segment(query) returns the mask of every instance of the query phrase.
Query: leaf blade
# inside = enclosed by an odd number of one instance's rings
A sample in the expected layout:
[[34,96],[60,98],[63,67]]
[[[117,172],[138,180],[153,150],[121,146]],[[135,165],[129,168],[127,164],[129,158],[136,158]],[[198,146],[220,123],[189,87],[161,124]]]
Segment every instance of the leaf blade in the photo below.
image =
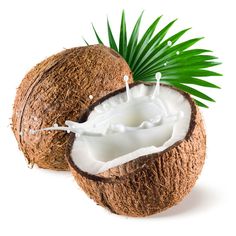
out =
[[207,105],[202,102],[198,101],[200,100],[194,99],[193,99],[198,106],[205,108],[209,108]]
[[83,41],[85,42],[88,47],[89,45],[89,44],[86,40],[86,39],[82,37]]
[[137,62],[139,63],[135,65],[136,70],[138,70],[140,66],[141,66],[143,61],[149,56],[152,51],[152,49],[159,45],[167,33],[168,31],[171,27],[176,21],[178,19],[175,19],[168,24],[161,30],[156,34],[150,42],[149,41],[146,47],[145,47],[140,56],[141,60]]
[[182,36],[191,28],[187,28],[187,29],[182,30],[170,37],[163,42],[156,48],[155,49],[144,62],[143,62],[138,71],[136,70],[134,70],[134,78],[136,74],[139,74],[143,72],[144,71],[148,70],[151,65],[152,65],[153,61],[157,60],[157,58],[161,56],[164,51],[165,51],[169,44],[168,42],[172,42],[173,45],[181,36]]
[[201,77],[216,76],[222,76],[222,74],[212,71],[208,70],[195,70],[191,68],[183,68],[181,69],[177,69],[171,70],[171,69],[166,72],[167,75],[173,75],[177,73],[179,74],[177,75],[188,75]]
[[189,78],[172,79],[162,79],[162,81],[170,82],[174,82],[186,84],[191,84],[205,87],[214,88],[220,89],[220,87],[214,84],[204,80],[196,78],[189,77]]
[[148,28],[142,37],[138,44],[136,49],[134,53],[133,59],[130,63],[131,69],[133,69],[137,60],[138,56],[141,54],[143,47],[151,38],[156,28],[156,27],[162,16],[159,16],[159,17],[155,19],[155,20]]
[[97,32],[93,24],[92,23],[92,27],[98,42],[100,44],[104,45]]
[[136,48],[138,40],[139,31],[142,18],[143,14],[143,10],[141,14],[136,22],[135,26],[134,27],[131,35],[129,41],[127,48],[127,54],[126,58],[129,65],[131,60],[132,60],[134,52]]
[[189,86],[178,83],[170,82],[170,84],[188,93],[200,98],[211,102],[215,102],[215,100],[201,92],[200,91]]
[[118,52],[118,48],[115,41],[112,31],[110,25],[108,17],[107,20],[107,29],[108,33],[109,43],[111,48]]
[[126,26],[125,13],[123,9],[122,14],[121,21],[120,30],[119,47],[119,51],[120,55],[124,57],[125,58],[126,58],[127,44],[127,37]]

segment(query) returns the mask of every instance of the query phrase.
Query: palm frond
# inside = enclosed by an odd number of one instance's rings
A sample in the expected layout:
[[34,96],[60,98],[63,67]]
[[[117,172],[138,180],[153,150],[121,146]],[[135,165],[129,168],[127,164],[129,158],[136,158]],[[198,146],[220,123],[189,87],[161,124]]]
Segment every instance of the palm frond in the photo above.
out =
[[146,46],[151,39],[153,34],[155,31],[157,25],[161,18],[161,16],[159,16],[149,27],[144,34],[137,45],[133,56],[130,63],[131,69],[135,68],[135,65],[143,51],[146,47]]
[[142,52],[140,56],[139,65],[135,66],[136,65],[132,66],[137,70],[139,69],[140,65],[142,65],[142,64],[152,52],[154,48],[158,46],[161,42],[169,30],[176,20],[174,20],[167,25],[153,37],[147,45]]
[[[119,43],[117,44],[112,32],[109,20],[107,19],[108,38],[110,47],[119,53],[128,63],[133,73],[133,77],[134,81],[155,81],[155,74],[160,71],[162,75],[161,82],[169,84],[190,94],[191,94],[197,105],[207,108],[209,106],[198,100],[199,98],[210,102],[215,102],[212,98],[200,91],[192,87],[196,85],[201,87],[214,88],[220,88],[219,86],[209,82],[203,78],[211,76],[222,76],[222,74],[209,70],[208,68],[221,64],[216,61],[217,57],[210,55],[213,51],[205,49],[192,49],[190,48],[203,38],[202,37],[190,39],[186,41],[178,43],[179,40],[190,28],[182,30],[166,38],[168,32],[176,21],[175,19],[169,23],[156,33],[155,32],[159,22],[162,16],[157,17],[147,29],[139,40],[139,35],[140,27],[143,15],[143,11],[139,16],[134,26],[131,35],[127,41],[127,29],[125,16],[125,12],[123,10],[122,12],[119,36]],[[103,43],[94,26],[92,25],[98,44],[103,44]],[[84,39],[85,43],[88,45],[87,41]]]
[[137,76],[142,73],[150,70],[161,57],[162,59],[163,54],[164,54],[168,53],[168,49],[182,36],[190,29],[187,29],[183,30],[174,35],[163,42],[153,50],[153,51],[141,65],[138,66],[142,68],[138,70],[135,68],[134,72]]

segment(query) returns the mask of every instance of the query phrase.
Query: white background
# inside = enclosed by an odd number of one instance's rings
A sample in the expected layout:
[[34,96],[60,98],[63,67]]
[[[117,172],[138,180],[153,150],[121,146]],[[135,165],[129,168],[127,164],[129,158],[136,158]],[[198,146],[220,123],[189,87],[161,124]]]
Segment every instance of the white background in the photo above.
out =
[[[0,235],[101,235],[197,235],[235,235],[235,201],[236,197],[235,184],[236,175],[235,134],[235,101],[236,95],[235,56],[236,50],[235,24],[236,20],[233,0],[215,1],[205,0],[153,1],[149,0],[141,1],[121,1],[101,0],[97,1],[85,0],[46,1],[9,0],[0,2],[0,148],[1,152],[0,167]],[[76,184],[70,173],[49,171],[36,168],[32,169],[27,168],[23,156],[18,149],[9,125],[16,88],[27,71],[38,62],[51,55],[65,48],[83,45],[82,35],[91,43],[95,42],[90,23],[94,22],[99,32],[106,37],[106,16],[109,16],[113,28],[118,32],[121,9],[126,10],[129,33],[140,12],[144,9],[143,30],[156,17],[163,13],[162,26],[175,18],[179,18],[172,32],[173,33],[180,29],[192,26],[193,28],[186,38],[193,36],[206,36],[197,46],[212,49],[224,64],[216,69],[223,73],[224,77],[211,80],[222,86],[221,90],[208,90],[209,94],[216,99],[216,103],[210,104],[210,109],[203,110],[208,136],[207,160],[202,173],[194,189],[179,205],[160,214],[145,218],[129,218],[112,214],[98,206],[83,193]]]

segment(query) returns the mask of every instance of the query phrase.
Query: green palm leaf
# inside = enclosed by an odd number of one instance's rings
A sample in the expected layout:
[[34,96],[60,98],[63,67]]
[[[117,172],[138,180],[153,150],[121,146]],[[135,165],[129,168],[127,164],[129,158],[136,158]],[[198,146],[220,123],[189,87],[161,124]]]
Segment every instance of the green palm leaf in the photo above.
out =
[[200,100],[194,99],[193,99],[198,106],[206,108],[209,108],[207,105],[202,102],[198,101]]
[[98,43],[103,45],[103,43],[98,34],[93,24],[92,23],[92,27],[98,42]]
[[[167,76],[169,77],[174,75],[178,75],[182,77],[186,75],[189,76],[197,76],[201,77],[214,76],[221,76],[221,74],[208,70],[202,70],[202,68],[210,67],[207,64],[207,62],[201,62],[203,63],[195,64],[196,65],[190,64],[188,68],[185,67],[187,66],[182,64],[178,66],[169,66],[166,70],[164,64],[163,66],[155,67],[154,69],[150,70],[147,72],[137,76],[136,78],[142,78],[140,79],[147,77],[155,77],[156,71],[158,71],[162,73],[162,78],[166,78]],[[216,63],[217,65],[220,63]],[[214,65],[209,65],[212,66]]]
[[195,63],[190,61],[186,61],[182,63],[180,63],[182,62],[173,64],[166,66],[162,65],[159,70],[166,71],[168,71],[172,69],[172,70],[175,69],[181,69],[187,66],[192,68],[190,69],[202,69],[212,67],[220,64],[222,64],[218,62],[208,61],[195,62]]
[[86,43],[87,47],[89,44],[83,37],[83,41]]
[[[182,53],[177,57],[178,56],[173,56],[173,57],[168,59],[168,65],[172,65],[180,63],[189,63],[189,64],[202,62],[204,61],[208,62],[218,58],[215,57],[210,55],[193,55],[195,54],[187,55],[185,54],[189,52],[190,51],[186,51]],[[163,65],[164,62],[166,62],[166,60],[165,58],[163,59],[164,58],[160,59],[156,65]]]
[[122,15],[121,21],[120,32],[119,47],[119,51],[120,55],[124,57],[125,58],[126,58],[127,46],[127,41],[126,24],[125,17],[125,13],[123,10]]
[[130,63],[131,67],[132,70],[137,61],[140,57],[140,56],[146,45],[150,40],[151,39],[153,34],[155,30],[157,25],[161,18],[161,16],[160,16],[152,23],[144,34],[142,38],[140,40],[136,48],[133,56]]
[[[134,81],[155,81],[155,74],[160,71],[162,75],[161,82],[169,84],[178,88],[192,95],[197,105],[207,108],[209,107],[197,99],[199,98],[213,103],[214,99],[196,89],[191,87],[191,85],[196,85],[201,87],[214,88],[218,88],[220,87],[202,78],[212,76],[221,76],[221,74],[207,69],[220,64],[219,62],[215,61],[217,57],[208,54],[213,52],[206,49],[192,49],[190,48],[203,38],[195,38],[182,42],[178,43],[179,39],[191,28],[184,29],[173,35],[166,38],[167,33],[176,21],[175,19],[162,28],[159,32],[155,33],[158,24],[162,16],[157,17],[148,28],[139,40],[139,33],[143,12],[139,16],[133,28],[132,32],[128,41],[127,40],[127,33],[125,16],[125,12],[122,10],[119,39],[119,44],[117,44],[112,32],[108,18],[107,20],[107,27],[109,44],[111,48],[121,54],[128,63],[133,73],[133,77]],[[92,25],[98,44],[103,44],[103,43],[94,26]],[[88,46],[88,42],[84,39],[85,42]]]
[[139,31],[140,26],[142,17],[143,16],[143,12],[142,12],[137,21],[134,27],[131,35],[129,41],[127,49],[127,55],[126,59],[129,64],[130,62],[130,61],[133,57],[133,55],[137,46],[138,41]]
[[[190,49],[190,50],[182,52],[180,55],[183,55],[187,57],[190,57],[203,54],[204,53],[209,53],[207,52],[211,53],[212,52],[211,50],[201,49]],[[216,59],[216,57],[212,58],[215,59]]]
[[138,71],[136,68],[133,70],[134,76],[139,74],[143,72],[143,70],[147,71],[148,70],[153,66],[155,62],[157,62],[159,58],[162,58],[162,54],[166,52],[166,50],[170,47],[169,44],[170,41],[172,45],[173,44],[190,29],[186,29],[184,30],[183,30],[174,35],[163,42],[152,51],[152,52],[147,58],[141,65],[137,65]]
[[170,84],[176,87],[177,88],[178,88],[195,96],[208,101],[215,102],[215,100],[201,92],[196,89],[190,87],[186,85],[180,84],[182,83],[168,82]]
[[192,77],[184,77],[186,78],[182,78],[176,79],[178,80],[171,78],[173,79],[162,79],[162,82],[173,83],[177,81],[178,83],[187,84],[191,84],[205,87],[214,88],[220,88],[220,87],[214,84],[204,80]]
[[[168,68],[169,66],[180,65],[184,67],[184,66],[188,66],[195,63],[199,63],[215,59],[216,57],[210,55],[198,55],[199,53],[194,51],[194,50],[185,51],[180,53],[180,55],[176,56],[176,55],[172,55],[172,57],[168,57],[169,56],[160,58],[152,67],[153,67],[155,71],[158,71],[159,69],[163,67],[165,68]],[[191,53],[188,52],[193,51]],[[168,57],[168,61],[167,61],[167,57]],[[150,69],[148,70],[150,72]],[[176,54],[176,53],[173,53]]]
[[147,45],[142,52],[140,56],[141,60],[139,61],[139,65],[134,65],[135,70],[138,70],[140,66],[147,58],[150,55],[154,48],[158,46],[161,42],[169,30],[176,20],[174,20],[164,27],[161,31],[157,33]]
[[113,35],[109,22],[108,17],[107,19],[107,23],[108,35],[110,47],[116,51],[119,52],[118,49],[118,47],[117,46],[114,38]]

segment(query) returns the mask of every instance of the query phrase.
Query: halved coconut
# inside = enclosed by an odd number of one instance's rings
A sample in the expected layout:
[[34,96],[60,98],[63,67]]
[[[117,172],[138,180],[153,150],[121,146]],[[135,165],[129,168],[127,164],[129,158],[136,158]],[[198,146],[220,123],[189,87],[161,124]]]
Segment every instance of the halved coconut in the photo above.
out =
[[72,172],[77,182],[86,193],[97,203],[115,213],[130,216],[145,216],[160,212],[178,203],[190,191],[198,177],[204,163],[206,148],[206,136],[200,112],[189,95],[170,86],[162,85],[132,84],[130,90],[121,89],[108,95],[92,105],[89,109],[81,118],[78,123],[68,121],[66,123],[75,134],[71,135],[67,153],[68,161]]
[[30,135],[29,130],[53,125],[54,124],[63,125],[66,119],[76,120],[81,116],[90,105],[110,92],[123,87],[123,76],[126,74],[132,76],[129,66],[121,56],[111,49],[101,45],[94,45],[92,46],[80,47],[68,49],[50,57],[37,65],[27,74],[19,86],[15,100],[12,120],[13,124],[12,128],[20,148],[30,164],[37,164],[39,167],[60,170],[68,170],[68,165],[65,156],[65,150],[68,140],[68,135],[61,132],[50,132],[38,133],[34,136]]

